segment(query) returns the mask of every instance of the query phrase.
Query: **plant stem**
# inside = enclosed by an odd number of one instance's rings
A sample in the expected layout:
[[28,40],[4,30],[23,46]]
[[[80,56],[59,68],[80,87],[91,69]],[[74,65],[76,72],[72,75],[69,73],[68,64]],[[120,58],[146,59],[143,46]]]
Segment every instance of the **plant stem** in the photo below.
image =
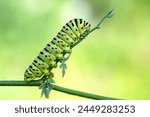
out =
[[[113,9],[107,13],[100,21],[95,27],[90,30],[89,31],[86,36],[90,35],[89,34],[97,29],[100,29],[100,26],[106,18],[110,18],[113,14],[113,10],[115,9]],[[73,46],[72,44],[71,49],[77,45],[82,41],[85,39],[83,38],[84,39],[79,39],[79,41],[77,41]]]
[[[73,95],[82,97],[91,99],[100,100],[120,100],[117,98],[115,98],[103,96],[93,94],[79,91],[66,88],[62,87],[52,84],[51,84],[53,88],[53,90],[54,90],[65,93]],[[30,82],[20,81],[11,80],[9,81],[0,81],[0,86],[40,86],[43,80],[34,81]]]
[[53,89],[57,91],[63,92],[69,94],[78,96],[87,98],[97,100],[118,100],[120,99],[110,97],[102,96],[93,94],[80,91],[70,89],[62,87],[56,85],[52,85],[54,86]]
[[107,13],[100,21],[94,28],[90,30],[88,34],[89,34],[95,30],[98,29],[100,29],[100,26],[105,19],[110,17],[108,17],[113,11],[113,9]]

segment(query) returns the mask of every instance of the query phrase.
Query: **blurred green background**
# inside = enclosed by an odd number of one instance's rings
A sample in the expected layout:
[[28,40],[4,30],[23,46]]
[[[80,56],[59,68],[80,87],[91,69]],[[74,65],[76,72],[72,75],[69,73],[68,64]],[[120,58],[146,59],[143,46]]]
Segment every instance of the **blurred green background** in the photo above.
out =
[[[115,0],[62,0],[0,0],[0,80],[23,80],[23,75],[25,70],[39,52],[58,32],[65,23],[74,18],[81,18],[91,23],[93,28],[103,16],[113,8],[115,8],[115,15],[111,19],[107,19],[102,25],[100,30],[97,30],[89,35],[85,40],[73,49],[72,57],[67,61],[68,69],[64,78],[61,78],[61,70],[58,68],[54,70],[56,84],[65,87],[101,95],[129,99],[150,99],[150,41],[150,1],[146,0],[121,0],[123,1]],[[36,87],[0,87],[0,99],[46,99],[40,97],[41,91]],[[55,91],[52,91],[49,99],[86,99],[77,96],[73,96]]]

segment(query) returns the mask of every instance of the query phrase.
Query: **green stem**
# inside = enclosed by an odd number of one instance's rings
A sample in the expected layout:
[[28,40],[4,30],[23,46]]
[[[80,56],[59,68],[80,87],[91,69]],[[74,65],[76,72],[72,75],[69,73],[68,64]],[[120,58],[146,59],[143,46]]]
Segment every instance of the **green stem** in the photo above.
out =
[[[112,17],[113,13],[113,10],[115,9],[113,9],[107,13],[100,21],[95,27],[90,30],[86,36],[89,35],[89,34],[97,29],[100,29],[100,26],[106,18],[108,18]],[[85,38],[81,39],[78,41],[72,46],[71,45],[71,49],[77,45],[82,41],[85,40],[83,39]]]
[[[65,93],[73,95],[82,97],[96,100],[120,100],[117,98],[115,98],[103,96],[93,94],[79,91],[66,88],[62,87],[52,84],[51,84],[53,88],[53,90],[54,90]],[[0,81],[0,86],[40,86],[43,81],[44,80],[32,81],[33,82],[18,81],[11,80],[9,81]]]
[[98,29],[100,29],[100,26],[105,19],[108,18],[112,17],[113,13],[113,9],[107,13],[100,21],[97,25],[98,26],[96,26],[92,29],[90,30],[88,34],[89,34],[95,30]]
[[56,85],[52,85],[54,86],[53,89],[57,91],[63,92],[69,94],[78,96],[91,99],[98,100],[118,100],[120,99],[110,97],[102,96],[93,94],[80,91],[70,89],[62,87]]

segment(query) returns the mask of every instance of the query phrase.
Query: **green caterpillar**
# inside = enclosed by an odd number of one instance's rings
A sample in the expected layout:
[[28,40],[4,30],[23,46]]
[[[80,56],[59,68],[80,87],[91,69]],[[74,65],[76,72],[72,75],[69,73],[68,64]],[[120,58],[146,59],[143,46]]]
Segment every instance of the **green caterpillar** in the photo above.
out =
[[57,36],[52,39],[39,54],[33,61],[31,65],[27,68],[24,74],[24,77],[25,81],[30,81],[42,78],[43,75],[48,76],[52,74],[51,70],[53,69],[51,68],[56,68],[58,62],[62,62],[62,61],[65,57],[64,58],[65,54],[71,54],[71,50],[74,45],[79,41],[87,36],[90,30],[90,24],[82,19],[73,19],[66,23],[63,27],[59,33],[58,32]]

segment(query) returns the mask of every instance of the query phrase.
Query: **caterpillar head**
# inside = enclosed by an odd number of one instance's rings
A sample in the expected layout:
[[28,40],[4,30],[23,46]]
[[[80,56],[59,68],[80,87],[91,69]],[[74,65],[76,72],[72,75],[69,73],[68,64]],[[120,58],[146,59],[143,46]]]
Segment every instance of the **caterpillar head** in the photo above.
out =
[[91,25],[87,22],[85,21],[83,25],[83,29],[86,33],[87,32],[90,30]]

